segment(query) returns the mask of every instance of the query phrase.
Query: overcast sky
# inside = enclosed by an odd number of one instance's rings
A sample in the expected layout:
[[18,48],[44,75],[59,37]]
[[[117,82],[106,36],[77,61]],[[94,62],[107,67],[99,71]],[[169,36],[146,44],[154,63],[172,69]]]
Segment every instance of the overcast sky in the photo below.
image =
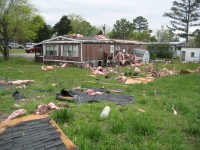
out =
[[163,16],[164,12],[169,12],[172,5],[173,0],[30,0],[31,3],[38,9],[40,13],[44,18],[47,24],[54,25],[58,22],[63,15],[68,15],[73,13],[81,16],[92,25],[100,27],[104,24],[110,28],[112,28],[116,21],[124,18],[132,22],[132,20],[138,16],[142,16],[147,19],[149,24],[149,28],[155,31],[156,30],[161,28],[161,25],[169,24],[169,18]]

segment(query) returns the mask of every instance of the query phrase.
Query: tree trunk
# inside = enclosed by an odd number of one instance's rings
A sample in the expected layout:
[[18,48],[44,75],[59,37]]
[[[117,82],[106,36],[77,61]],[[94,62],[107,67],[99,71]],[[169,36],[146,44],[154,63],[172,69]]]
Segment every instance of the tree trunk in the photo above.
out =
[[8,60],[9,58],[9,50],[7,46],[4,46],[3,51],[3,56],[5,60]]
[[3,51],[3,56],[5,60],[8,60],[9,58],[9,50],[8,46],[9,44],[9,40],[5,40],[4,38],[3,42],[4,40]]

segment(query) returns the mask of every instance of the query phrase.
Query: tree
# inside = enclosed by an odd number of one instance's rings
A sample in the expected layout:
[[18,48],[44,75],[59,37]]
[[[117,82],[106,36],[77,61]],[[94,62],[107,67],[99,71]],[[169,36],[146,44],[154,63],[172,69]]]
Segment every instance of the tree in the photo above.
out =
[[68,33],[72,30],[72,25],[71,27],[70,21],[67,16],[63,15],[65,16],[62,16],[62,17],[58,23],[57,22],[53,28],[56,33],[57,31],[57,35],[64,35]]
[[72,28],[73,29],[69,32],[73,34],[73,33],[80,34],[87,36],[95,35],[97,34],[99,30],[95,27],[93,26],[82,17],[79,15],[74,14],[69,14],[71,15],[68,15],[69,20],[70,18],[70,23]]
[[161,29],[156,31],[156,37],[159,43],[160,42],[178,42],[179,40],[177,36],[170,30],[168,30],[164,29],[164,26],[161,26]]
[[44,27],[45,22],[44,21],[43,17],[42,17],[39,15],[35,15],[33,16],[27,20],[26,20],[24,24],[21,24],[21,27],[17,30],[15,35],[12,39],[12,40],[17,41],[21,43],[22,42],[29,41],[33,41],[37,38],[39,30]]
[[139,16],[134,19],[133,20],[134,29],[138,32],[147,31],[148,29],[148,24],[147,20],[143,17],[141,16]]
[[31,23],[36,15],[36,9],[28,3],[28,0],[1,0],[0,3],[0,50],[2,53],[6,61],[7,60],[9,59],[9,51],[8,47],[9,41],[21,32],[25,33],[26,32],[29,36],[34,36],[33,34],[37,27],[37,22],[33,24],[33,22],[31,25]]
[[199,48],[200,46],[200,30],[198,29],[194,31],[193,34],[195,38],[194,37],[195,42],[195,46],[196,44]]
[[51,38],[53,32],[53,28],[49,25],[48,25],[44,22],[43,28],[42,26],[37,33],[37,37],[34,39],[34,43],[35,41],[37,43],[47,39]]
[[150,35],[148,32],[134,32],[129,35],[129,39],[131,39],[136,40],[149,42],[151,36]]
[[164,13],[164,16],[168,17],[172,19],[172,21],[170,21],[171,25],[171,27],[168,26],[169,29],[173,31],[181,31],[181,33],[179,35],[180,37],[185,38],[187,43],[188,43],[189,33],[189,28],[191,27],[198,26],[200,25],[198,22],[200,18],[200,0],[175,0],[174,2],[173,0],[173,5],[171,9],[171,12],[167,13]]
[[133,27],[131,23],[124,18],[120,19],[122,20],[117,20],[115,24],[114,25],[112,32],[112,34],[109,34],[113,37],[112,38],[124,39],[128,39],[129,35],[133,30]]

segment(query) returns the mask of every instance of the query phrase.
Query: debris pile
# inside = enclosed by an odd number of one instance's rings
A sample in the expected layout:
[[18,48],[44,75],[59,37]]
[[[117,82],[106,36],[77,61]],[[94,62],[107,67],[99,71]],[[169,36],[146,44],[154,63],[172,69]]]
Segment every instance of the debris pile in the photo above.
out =
[[58,110],[61,108],[55,105],[55,104],[51,102],[52,103],[47,104],[43,104],[36,107],[38,108],[34,111],[34,114],[39,115],[43,115],[48,113],[48,109],[49,110],[55,109]]
[[28,84],[30,83],[34,83],[36,81],[32,80],[21,80],[7,79],[1,79],[0,82],[0,90],[12,89],[16,89],[14,88],[19,89],[26,89]]
[[130,64],[135,64],[137,59],[135,54],[130,54],[121,52],[117,52],[119,53],[111,60],[111,63],[116,64],[120,64],[125,65],[125,63]]
[[[55,110],[53,109],[57,110],[62,109],[54,104],[55,103],[50,102],[49,104],[44,104],[37,106],[37,108],[34,112],[34,114],[38,115],[42,115],[47,114],[49,110]],[[5,121],[11,120],[17,118],[19,116],[21,116],[27,113],[25,109],[19,109],[15,111],[9,115]]]
[[99,75],[104,75],[108,73],[106,69],[105,69],[100,66],[96,68],[92,68],[92,72],[94,75],[101,74]]
[[153,81],[155,79],[152,77],[140,77],[136,78],[129,78],[123,83],[128,84],[146,84]]
[[111,40],[103,35],[97,35],[93,37],[97,38],[95,39],[102,40]]

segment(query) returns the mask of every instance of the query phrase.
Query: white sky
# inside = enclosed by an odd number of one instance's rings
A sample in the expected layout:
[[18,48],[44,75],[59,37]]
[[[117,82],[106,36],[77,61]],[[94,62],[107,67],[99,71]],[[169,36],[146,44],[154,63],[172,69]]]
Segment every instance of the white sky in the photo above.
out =
[[47,24],[54,26],[60,19],[64,15],[68,15],[73,13],[81,16],[92,25],[100,27],[104,24],[111,29],[117,20],[124,18],[132,22],[137,16],[142,16],[147,19],[149,25],[149,29],[156,30],[161,28],[161,25],[165,25],[169,24],[170,19],[166,17],[162,17],[165,12],[169,12],[172,5],[173,0],[29,0],[39,11],[39,12],[44,18]]

